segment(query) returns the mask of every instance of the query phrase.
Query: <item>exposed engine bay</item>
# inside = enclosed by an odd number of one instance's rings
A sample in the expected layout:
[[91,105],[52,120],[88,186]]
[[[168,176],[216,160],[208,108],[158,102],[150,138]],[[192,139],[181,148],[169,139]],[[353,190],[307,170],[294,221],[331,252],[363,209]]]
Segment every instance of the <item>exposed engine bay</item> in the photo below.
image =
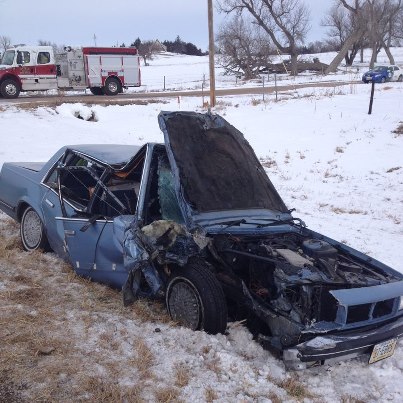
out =
[[216,275],[224,285],[227,295],[232,295],[234,301],[243,301],[252,312],[267,325],[268,329],[260,326],[256,331],[262,340],[277,348],[282,348],[310,338],[310,333],[327,332],[335,329],[353,327],[371,319],[381,318],[392,313],[394,302],[394,298],[373,304],[358,305],[350,308],[344,319],[340,314],[338,301],[330,291],[380,285],[399,280],[390,274],[379,270],[337,249],[326,241],[311,238],[295,233],[283,233],[263,237],[243,236],[236,236],[228,234],[215,236],[213,243],[223,270]]

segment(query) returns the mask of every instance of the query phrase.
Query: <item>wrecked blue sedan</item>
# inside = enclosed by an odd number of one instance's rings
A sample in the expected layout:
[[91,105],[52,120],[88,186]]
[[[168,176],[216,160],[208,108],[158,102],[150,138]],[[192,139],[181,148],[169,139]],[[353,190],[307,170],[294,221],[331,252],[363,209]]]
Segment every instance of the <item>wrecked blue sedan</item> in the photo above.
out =
[[20,223],[22,244],[26,250],[52,250],[70,263],[79,275],[122,289],[123,301],[127,305],[139,298],[165,299],[168,312],[175,321],[196,330],[202,329],[213,334],[225,331],[228,320],[244,320],[261,345],[280,354],[288,369],[300,369],[366,354],[372,363],[392,355],[398,338],[403,334],[403,275],[389,267],[347,246],[308,229],[301,220],[294,218],[268,178],[253,151],[241,133],[218,115],[189,112],[161,112],[159,122],[166,144],[147,144],[140,147],[124,145],[89,145],[67,146],[58,151],[48,163],[5,163],[0,174],[0,208]]

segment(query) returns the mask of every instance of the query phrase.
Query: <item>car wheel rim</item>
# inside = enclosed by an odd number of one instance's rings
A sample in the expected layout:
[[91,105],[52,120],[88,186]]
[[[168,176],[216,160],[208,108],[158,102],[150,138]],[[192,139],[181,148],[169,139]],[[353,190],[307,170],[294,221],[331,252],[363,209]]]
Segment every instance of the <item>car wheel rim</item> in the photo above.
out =
[[24,218],[22,231],[23,235],[24,242],[29,249],[35,249],[39,244],[41,239],[42,233],[41,221],[38,215],[35,211],[31,210],[26,213]]
[[112,92],[117,92],[118,90],[118,86],[116,82],[113,81],[109,83],[108,86],[109,90]]
[[173,320],[178,322],[191,329],[195,330],[199,328],[201,320],[201,313],[202,311],[198,294],[194,287],[184,281],[177,281],[171,288],[168,298],[168,306],[170,314]]
[[5,87],[5,93],[6,91],[7,95],[10,95],[11,96],[16,94],[17,90],[15,85],[13,84],[7,84]]

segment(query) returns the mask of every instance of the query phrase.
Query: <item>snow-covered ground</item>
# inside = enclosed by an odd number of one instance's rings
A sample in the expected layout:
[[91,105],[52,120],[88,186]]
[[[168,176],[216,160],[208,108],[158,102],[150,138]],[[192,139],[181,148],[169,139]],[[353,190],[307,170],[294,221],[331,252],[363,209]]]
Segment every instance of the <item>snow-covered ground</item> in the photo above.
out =
[[[309,227],[361,250],[391,266],[403,273],[402,247],[403,243],[403,134],[393,133],[403,121],[403,83],[377,85],[372,115],[368,115],[370,86],[355,84],[333,89],[308,88],[281,94],[279,102],[267,96],[265,102],[258,96],[243,96],[219,98],[215,111],[243,132],[266,168],[268,174],[288,206],[296,208],[295,216],[304,220]],[[228,402],[239,401],[292,401],[299,398],[286,391],[283,380],[295,379],[313,394],[308,400],[334,402],[349,399],[359,399],[363,401],[403,401],[403,341],[399,342],[395,356],[367,367],[366,359],[357,359],[327,368],[312,369],[293,375],[286,374],[282,362],[260,348],[242,326],[231,326],[228,336],[212,336],[175,327],[169,324],[160,324],[161,332],[155,333],[156,323],[137,323],[119,315],[99,317],[100,323],[89,330],[95,335],[77,342],[87,355],[97,344],[96,334],[116,326],[114,335],[121,348],[114,351],[115,362],[125,363],[128,355],[127,337],[119,336],[129,332],[133,339],[142,336],[159,360],[153,369],[161,385],[173,383],[173,379],[169,372],[173,361],[182,363],[191,372],[191,379],[178,393],[177,399],[206,401],[206,388],[212,388],[218,401]],[[51,108],[21,109],[17,106],[0,105],[0,167],[4,161],[45,161],[64,144],[91,143],[111,143],[138,144],[163,140],[157,121],[160,110],[202,110],[201,98],[183,98],[145,105],[109,106],[87,106],[79,104],[64,104]],[[152,70],[171,71],[183,77],[203,74],[207,64],[182,57],[159,58],[143,69],[143,81],[152,83]],[[97,121],[91,122],[75,118],[76,111],[83,115],[95,112]],[[79,339],[82,335],[79,326],[74,327],[74,311],[69,327]],[[93,374],[102,373],[103,369],[91,362]],[[0,226],[7,218],[0,213]],[[3,279],[0,271],[0,291]],[[122,379],[129,385],[131,379]]]
[[[160,91],[164,89],[164,79],[166,90],[179,89],[183,90],[209,88],[209,71],[208,56],[198,57],[166,53],[157,56],[148,62],[149,66],[142,66],[142,87],[128,90],[129,92],[148,91]],[[314,73],[303,73],[296,77],[291,77],[285,74],[277,74],[278,85],[318,82],[345,81],[352,81],[361,80],[362,75],[368,68],[371,54],[369,49],[365,49],[363,63],[359,63],[359,55],[356,59],[352,67],[339,66],[338,72],[326,76]],[[263,80],[246,81],[237,79],[235,75],[226,75],[223,68],[219,64],[219,57],[216,57],[216,88],[224,88],[263,86]],[[321,54],[301,55],[300,59],[312,61],[316,57],[323,63],[329,64],[335,56],[335,51]],[[403,47],[391,49],[397,65],[403,66]],[[377,64],[389,64],[389,60],[383,50],[379,53]],[[274,86],[274,74],[265,75],[265,86]],[[279,63],[288,59],[287,55],[273,57],[273,63]]]

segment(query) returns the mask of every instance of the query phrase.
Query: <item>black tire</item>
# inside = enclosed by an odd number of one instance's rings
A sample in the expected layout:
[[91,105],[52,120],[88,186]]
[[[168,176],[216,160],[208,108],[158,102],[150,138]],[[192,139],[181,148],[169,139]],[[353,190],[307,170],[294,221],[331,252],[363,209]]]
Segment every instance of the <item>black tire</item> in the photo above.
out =
[[403,75],[401,75],[399,76],[397,81],[399,82],[403,82]]
[[19,96],[21,90],[19,85],[15,80],[11,79],[6,79],[0,83],[0,92],[3,97],[7,99],[11,99],[16,98]]
[[103,90],[106,95],[113,96],[119,94],[122,90],[121,84],[119,80],[113,77],[106,79],[105,85],[103,88]]
[[39,216],[35,210],[31,207],[27,207],[23,213],[20,226],[20,233],[21,239],[24,249],[28,251],[41,250],[47,251],[51,249],[50,248],[44,229],[43,225]]
[[224,294],[220,284],[214,275],[209,269],[207,264],[201,261],[193,261],[183,268],[178,268],[173,271],[169,280],[166,293],[166,303],[169,314],[173,320],[185,326],[194,330],[203,330],[211,334],[223,333],[226,329],[227,323],[227,306]]
[[381,79],[381,83],[385,83],[386,81],[385,77],[382,77]]
[[90,92],[94,95],[104,95],[104,91],[102,87],[90,87]]

